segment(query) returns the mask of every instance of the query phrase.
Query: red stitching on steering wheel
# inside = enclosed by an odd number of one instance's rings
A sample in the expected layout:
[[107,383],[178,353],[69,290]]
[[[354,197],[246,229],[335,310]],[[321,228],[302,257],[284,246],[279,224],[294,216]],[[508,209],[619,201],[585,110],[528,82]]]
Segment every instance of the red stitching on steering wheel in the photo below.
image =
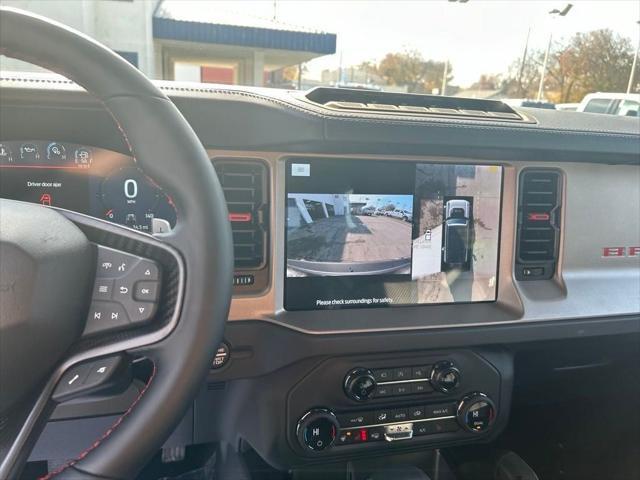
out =
[[71,467],[86,457],[91,452],[100,446],[102,442],[108,438],[131,412],[141,399],[148,389],[156,375],[157,369],[156,365],[152,361],[153,365],[153,370],[143,389],[139,393],[133,402],[121,416],[95,441],[91,445],[78,455],[75,459],[71,460],[52,472],[51,472],[37,480],[49,480]]

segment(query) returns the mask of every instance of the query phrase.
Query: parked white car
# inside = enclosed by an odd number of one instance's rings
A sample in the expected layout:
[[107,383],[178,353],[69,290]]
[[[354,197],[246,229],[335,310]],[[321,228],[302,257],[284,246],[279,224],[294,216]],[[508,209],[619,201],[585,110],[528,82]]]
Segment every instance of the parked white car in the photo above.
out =
[[606,93],[598,92],[586,95],[576,109],[579,112],[604,114],[626,116],[632,116],[637,117],[640,113],[640,94],[612,93]]

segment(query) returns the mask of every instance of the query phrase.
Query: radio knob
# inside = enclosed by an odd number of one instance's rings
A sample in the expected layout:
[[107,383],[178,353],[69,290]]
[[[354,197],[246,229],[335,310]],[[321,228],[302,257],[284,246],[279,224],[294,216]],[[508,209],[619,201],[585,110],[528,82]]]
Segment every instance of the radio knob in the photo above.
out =
[[459,404],[457,411],[457,419],[461,426],[468,431],[474,433],[483,433],[490,429],[496,417],[496,411],[495,406],[491,399],[486,395],[479,392],[475,392],[464,397]]
[[461,380],[461,373],[451,361],[442,361],[435,364],[431,372],[430,380],[433,387],[440,392],[447,393],[451,392],[458,388]]
[[306,450],[314,452],[319,452],[331,447],[337,435],[339,424],[334,414],[329,409],[319,408],[308,411],[298,422],[296,432],[299,443]]
[[347,374],[344,380],[344,390],[347,396],[352,399],[358,401],[365,401],[369,399],[375,391],[377,384],[373,374],[371,371],[365,368],[355,368]]

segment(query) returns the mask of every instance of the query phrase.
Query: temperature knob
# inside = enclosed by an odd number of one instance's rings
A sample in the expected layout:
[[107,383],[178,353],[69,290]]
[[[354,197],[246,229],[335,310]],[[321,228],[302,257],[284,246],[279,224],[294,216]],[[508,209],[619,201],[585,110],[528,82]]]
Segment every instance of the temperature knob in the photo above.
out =
[[482,433],[491,428],[496,416],[496,412],[495,405],[487,395],[479,392],[475,392],[464,397],[458,406],[457,417],[459,424],[468,431],[475,433]]
[[322,408],[313,409],[308,412],[299,420],[296,431],[297,437],[302,447],[306,450],[314,452],[322,451],[328,448],[333,444],[336,437],[339,426],[337,419],[334,414],[330,410]]
[[358,401],[364,401],[369,399],[375,391],[377,384],[373,374],[371,371],[365,368],[355,368],[346,375],[344,382],[344,390],[347,396],[352,399]]

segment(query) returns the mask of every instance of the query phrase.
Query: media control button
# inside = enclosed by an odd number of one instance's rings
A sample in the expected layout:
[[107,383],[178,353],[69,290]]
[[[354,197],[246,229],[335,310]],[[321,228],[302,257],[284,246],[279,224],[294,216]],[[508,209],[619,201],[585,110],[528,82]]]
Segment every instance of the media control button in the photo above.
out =
[[397,368],[393,369],[393,380],[396,381],[406,380],[410,380],[411,378],[412,371],[410,367],[400,367],[402,368]]
[[94,301],[90,307],[84,332],[84,335],[118,329],[129,325],[129,320],[126,313],[121,305],[115,302],[108,302]]
[[415,379],[422,379],[427,378],[430,372],[430,367],[425,366],[422,366],[418,367],[413,367],[412,370],[412,378]]
[[416,394],[420,394],[432,392],[434,390],[428,382],[417,382],[412,384],[412,393]]
[[406,395],[411,393],[411,384],[406,383],[408,384],[402,384],[394,385],[393,388],[393,395]]
[[390,386],[382,385],[378,385],[375,392],[375,396],[376,398],[385,397],[392,395],[392,387]]
[[355,368],[348,373],[345,377],[343,386],[345,394],[350,398],[359,402],[368,400],[375,392],[377,384],[372,372],[370,370],[363,368]]
[[388,369],[378,369],[373,371],[374,377],[375,378],[377,382],[385,382],[392,381],[393,379],[392,370]]

